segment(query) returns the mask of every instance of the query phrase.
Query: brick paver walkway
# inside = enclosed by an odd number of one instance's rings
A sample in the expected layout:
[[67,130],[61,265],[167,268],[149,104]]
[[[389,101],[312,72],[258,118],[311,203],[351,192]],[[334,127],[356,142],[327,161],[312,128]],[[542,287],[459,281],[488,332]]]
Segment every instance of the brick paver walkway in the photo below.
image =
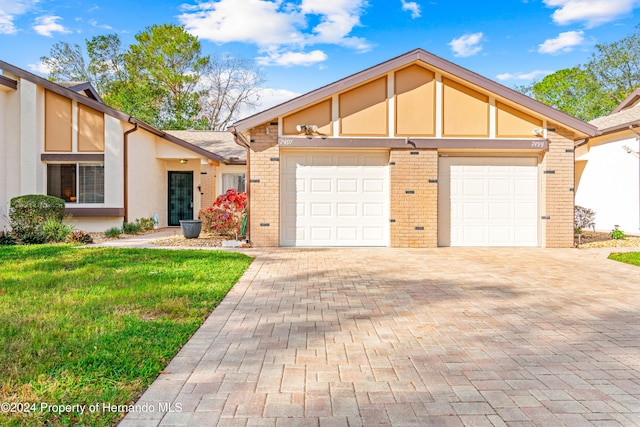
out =
[[203,426],[369,426],[374,425],[425,426],[640,426],[640,268],[606,260],[596,252],[581,250],[519,249],[442,249],[426,250],[376,249],[279,249],[262,252],[237,285],[137,403],[138,411],[130,412],[120,426],[182,425]]

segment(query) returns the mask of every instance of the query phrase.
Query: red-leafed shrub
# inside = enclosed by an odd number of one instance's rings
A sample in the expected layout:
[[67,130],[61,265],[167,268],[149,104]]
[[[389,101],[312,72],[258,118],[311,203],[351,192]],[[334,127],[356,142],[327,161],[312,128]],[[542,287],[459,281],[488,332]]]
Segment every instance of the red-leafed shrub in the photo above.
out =
[[199,217],[203,222],[203,230],[214,233],[224,237],[235,238],[240,236],[242,223],[247,197],[245,192],[239,192],[230,188],[227,192],[219,196],[211,207],[200,210]]

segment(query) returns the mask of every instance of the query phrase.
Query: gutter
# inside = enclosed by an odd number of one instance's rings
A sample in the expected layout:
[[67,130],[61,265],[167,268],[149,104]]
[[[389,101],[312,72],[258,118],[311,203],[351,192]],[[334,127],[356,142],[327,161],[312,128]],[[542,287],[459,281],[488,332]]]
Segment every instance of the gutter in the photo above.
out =
[[124,222],[128,222],[128,138],[130,133],[136,132],[139,128],[139,123],[135,119],[132,121],[133,117],[130,116],[129,122],[133,123],[134,127],[124,132],[123,137],[123,151],[124,173],[123,179],[124,189]]

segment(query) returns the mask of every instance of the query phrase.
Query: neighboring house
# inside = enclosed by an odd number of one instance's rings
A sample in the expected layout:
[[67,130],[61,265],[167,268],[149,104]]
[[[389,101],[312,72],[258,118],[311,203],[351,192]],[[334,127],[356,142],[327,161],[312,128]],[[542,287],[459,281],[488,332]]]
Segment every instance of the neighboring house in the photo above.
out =
[[574,167],[574,142],[594,135],[597,128],[420,49],[418,49],[246,118],[229,127],[239,144],[249,148],[248,158],[250,238],[255,246],[380,246],[403,247],[473,246],[520,246],[573,247]]
[[576,164],[575,169],[576,179],[576,204],[595,211],[595,229],[602,231],[611,231],[617,226],[626,233],[640,235],[640,159],[639,153],[640,119],[640,89],[637,89],[609,115],[592,120],[590,124],[598,127],[598,135],[580,142],[576,148]]
[[241,147],[229,148],[231,135],[226,136],[217,132],[202,133],[196,142],[190,143],[181,138],[157,129],[127,114],[104,105],[89,83],[56,84],[0,60],[0,199],[0,227],[8,225],[9,202],[14,197],[26,194],[49,194],[63,198],[66,203],[66,211],[75,227],[86,231],[103,231],[110,227],[120,227],[124,221],[133,222],[136,218],[158,216],[160,226],[178,226],[179,220],[197,218],[199,209],[210,205],[219,192],[216,188],[216,174],[224,181],[225,173],[241,174],[244,160]]

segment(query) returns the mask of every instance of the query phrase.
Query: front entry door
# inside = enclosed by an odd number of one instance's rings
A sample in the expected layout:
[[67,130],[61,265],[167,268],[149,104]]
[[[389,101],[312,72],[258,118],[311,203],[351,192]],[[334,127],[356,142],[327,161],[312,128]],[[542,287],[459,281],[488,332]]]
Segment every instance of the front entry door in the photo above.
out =
[[193,172],[175,172],[169,171],[169,187],[168,226],[180,226],[179,220],[193,220]]

